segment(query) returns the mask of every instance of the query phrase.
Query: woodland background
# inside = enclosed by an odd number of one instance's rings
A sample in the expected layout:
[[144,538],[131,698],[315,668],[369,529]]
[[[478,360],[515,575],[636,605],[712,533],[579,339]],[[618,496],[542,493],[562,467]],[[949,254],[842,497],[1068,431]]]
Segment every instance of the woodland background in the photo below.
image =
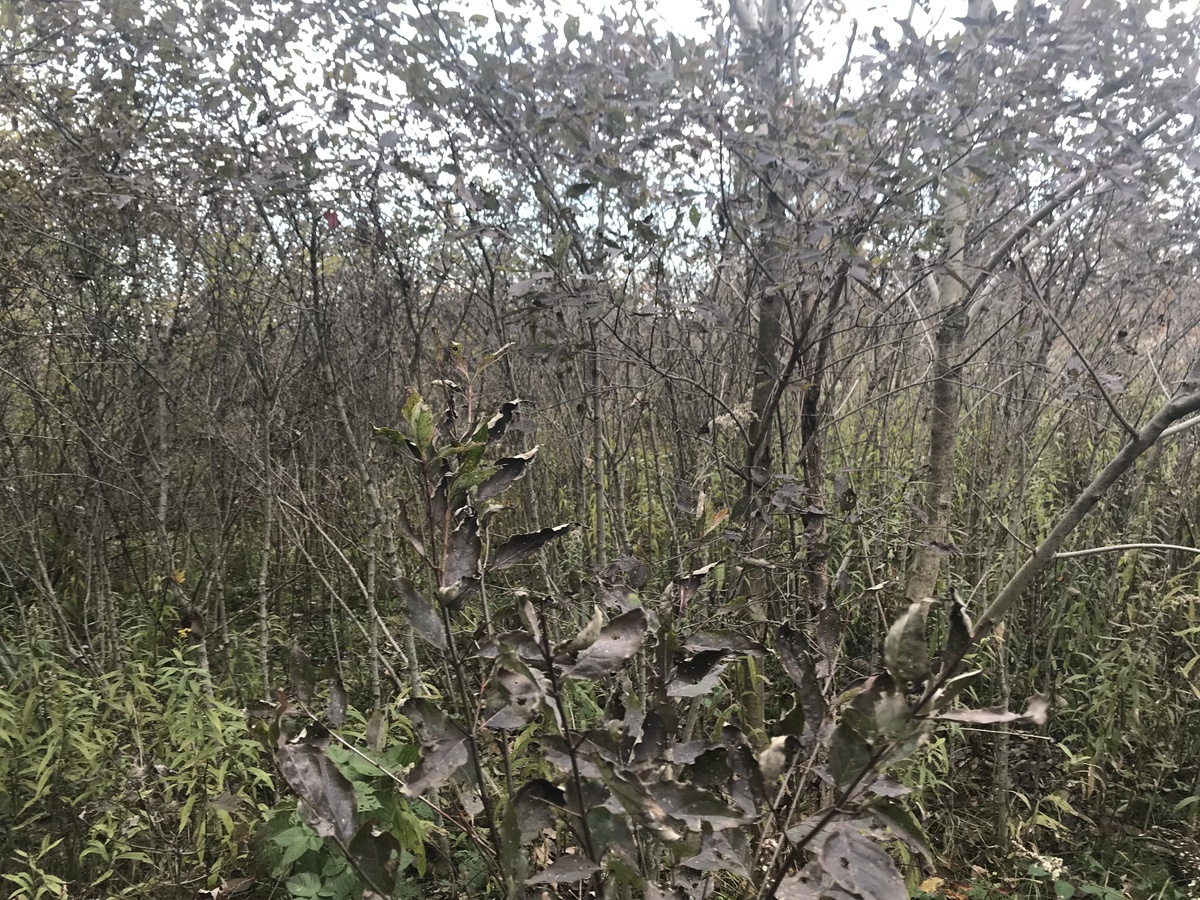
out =
[[[952,637],[961,605],[978,616],[1155,409],[1196,387],[1186,373],[1200,352],[1197,21],[1184,5],[1084,0],[1000,11],[974,0],[949,32],[847,19],[836,0],[713,6],[693,29],[638,3],[582,15],[534,1],[463,10],[451,3],[279,0],[4,2],[0,15],[0,868],[10,897],[360,896],[380,885],[337,848],[320,811],[297,814],[296,779],[276,771],[300,705],[402,779],[423,743],[409,698],[430,697],[466,722],[472,765],[579,785],[579,760],[552,778],[535,748],[547,716],[486,730],[487,648],[573,724],[650,740],[612,705],[660,710],[666,742],[704,737],[760,752],[787,733],[836,767],[842,748],[820,744],[882,665],[906,691],[883,637],[911,603],[930,596],[933,643]],[[926,835],[890,849],[909,890],[949,896],[1187,897],[1200,808],[1197,432],[1181,427],[1146,448],[972,647],[971,706],[1020,708],[1034,694],[1050,700],[1043,727],[945,722],[892,766],[879,736],[867,739]],[[356,800],[396,842],[382,858],[395,896],[518,896],[509,877],[587,843],[565,824],[518,860],[491,805],[443,778],[429,797],[402,790],[335,740],[313,760],[336,760]],[[731,839],[724,860],[686,882],[679,841],[655,830],[665,862],[632,873],[618,850],[601,859],[605,895],[884,897],[879,884],[804,893],[768,840],[818,808],[848,809],[857,782],[811,778],[794,765],[783,779],[790,817],[777,826],[739,820],[754,851]],[[604,623],[639,621],[637,667],[548,688],[496,634],[516,628],[569,640],[600,608]],[[811,66],[836,24],[850,36],[831,65]],[[577,881],[535,889],[584,896],[591,870]],[[505,492],[502,509],[481,502],[480,484]],[[645,850],[646,799],[631,832]]]

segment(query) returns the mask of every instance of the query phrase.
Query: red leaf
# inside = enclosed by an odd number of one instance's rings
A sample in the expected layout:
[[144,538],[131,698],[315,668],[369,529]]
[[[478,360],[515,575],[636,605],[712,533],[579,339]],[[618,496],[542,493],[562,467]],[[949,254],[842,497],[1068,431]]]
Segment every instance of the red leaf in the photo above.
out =
[[329,229],[332,230],[336,229],[340,223],[340,219],[335,210],[328,210],[323,213],[323,217]]

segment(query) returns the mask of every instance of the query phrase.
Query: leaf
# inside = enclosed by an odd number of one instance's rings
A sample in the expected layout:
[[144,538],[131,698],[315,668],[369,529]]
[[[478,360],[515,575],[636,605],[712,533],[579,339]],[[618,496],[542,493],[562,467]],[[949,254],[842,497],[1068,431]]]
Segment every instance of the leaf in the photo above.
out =
[[1024,713],[1017,713],[998,708],[967,710],[952,710],[934,715],[937,719],[968,724],[994,724],[1019,722],[1042,725],[1046,722],[1049,705],[1048,697],[1039,695],[1030,699]]
[[695,870],[710,872],[730,872],[743,878],[749,878],[749,854],[745,836],[740,831],[734,830],[713,831],[705,830],[702,835],[700,853],[682,860],[681,864]]
[[594,187],[594,183],[589,181],[583,181],[572,184],[568,187],[564,193],[565,199],[572,200],[578,199],[583,196]]
[[435,430],[433,413],[431,407],[424,401],[419,393],[413,391],[409,396],[402,413],[407,420],[412,443],[420,450],[422,460],[432,454]]
[[330,692],[327,710],[327,716],[331,725],[336,728],[340,728],[344,723],[348,705],[348,698],[347,693],[340,677],[335,677],[330,686]]
[[581,855],[567,854],[557,859],[553,865],[526,879],[526,885],[571,883],[585,881],[601,869],[595,862]]
[[397,868],[392,858],[401,854],[402,848],[398,840],[390,831],[378,828],[370,823],[365,823],[358,831],[349,847],[349,853],[356,864],[356,868],[372,889],[382,889],[389,897],[395,888],[396,880],[395,873]]
[[286,743],[276,749],[276,759],[280,774],[301,801],[300,812],[305,821],[322,837],[334,837],[343,843],[349,843],[353,838],[356,826],[357,804],[353,787],[320,746],[309,743]]
[[728,664],[724,650],[705,650],[697,654],[691,659],[676,666],[667,684],[667,696],[674,698],[686,698],[702,696],[710,692],[718,683],[721,676]]
[[[821,878],[822,872],[820,866],[811,862],[795,875],[787,876],[781,881],[775,895],[778,900],[820,900],[824,897],[834,896],[824,891]],[[852,900],[844,895],[838,895],[834,900]]]
[[945,683],[935,694],[932,700],[932,706],[936,709],[940,709],[954,700],[963,690],[974,685],[982,676],[982,670],[973,670],[948,679]]
[[564,23],[564,35],[569,43],[578,40],[580,33],[580,21],[578,16],[572,15],[567,17]]
[[498,412],[487,422],[487,439],[489,443],[498,439],[503,436],[520,404],[524,401],[518,399],[503,403]]
[[740,654],[761,657],[766,651],[762,644],[739,633],[729,630],[706,630],[693,633],[682,646],[689,651],[694,652],[713,650],[721,650],[733,654]]
[[418,762],[407,775],[403,792],[409,798],[419,797],[429,790],[440,786],[450,779],[458,769],[469,761],[466,733],[458,724],[448,717],[431,701],[425,698],[409,698],[401,709],[402,714],[410,720],[416,732],[422,751]]
[[[634,838],[624,811],[618,807],[616,812],[611,811],[602,806],[597,806],[587,810],[586,819],[594,846],[598,852],[602,850],[611,851],[617,858],[636,859],[638,852],[638,845]],[[575,832],[579,834],[583,830],[577,827]],[[578,821],[578,816],[574,815],[571,820]],[[614,856],[609,856],[610,865]]]
[[605,623],[605,618],[601,609],[597,606],[589,622],[569,641],[555,649],[554,655],[577,653],[593,645],[600,635]]
[[499,649],[499,657],[489,685],[489,708],[495,710],[485,723],[488,728],[511,730],[519,728],[536,718],[541,708],[543,693],[538,681],[531,671],[518,657],[516,648],[503,643]]
[[911,712],[903,694],[896,689],[892,678],[887,673],[869,677],[843,711],[843,722],[851,727],[866,739],[873,740],[877,737],[892,740],[907,738],[913,731]]
[[490,554],[488,561],[488,571],[502,571],[512,567],[531,555],[551,540],[563,534],[573,526],[568,523],[541,529],[537,532],[515,535],[503,543]]
[[375,426],[372,432],[378,437],[382,437],[397,446],[407,449],[418,462],[423,461],[424,457],[421,449],[411,440],[404,435],[399,431],[395,429],[385,427]]
[[860,776],[870,759],[870,748],[864,739],[852,728],[844,722],[840,722],[834,730],[829,747],[829,771],[836,785],[841,788],[846,788]]
[[289,654],[289,689],[292,695],[303,704],[310,701],[314,692],[316,681],[316,673],[312,661],[296,641]]
[[817,857],[824,872],[823,880],[830,885],[836,884],[863,900],[907,900],[908,894],[905,881],[887,852],[849,826],[841,825],[832,827]]
[[374,753],[378,754],[382,751],[386,742],[387,732],[387,717],[385,708],[379,707],[374,710],[367,723],[366,730],[366,740],[368,748]]
[[503,809],[499,832],[499,863],[504,880],[511,885],[524,880],[528,871],[528,862],[522,847],[522,836],[517,807],[511,801]]
[[798,698],[804,717],[803,735],[798,735],[807,746],[816,736],[827,714],[827,706],[819,686],[813,664],[802,637],[790,627],[785,626],[780,632],[776,644],[777,654],[786,673],[798,689]]
[[507,490],[510,486],[523,478],[527,465],[536,455],[539,448],[535,447],[525,453],[497,460],[494,465],[494,473],[481,482],[476,493],[476,504],[482,504]]
[[534,778],[520,788],[512,800],[512,804],[516,808],[522,841],[528,841],[543,831],[554,827],[558,810],[566,807],[566,799],[562,790],[545,779]]
[[397,576],[392,580],[405,606],[404,616],[416,634],[439,650],[448,650],[448,643],[442,619],[437,609],[420,593],[409,579],[403,576]]
[[928,600],[913,602],[892,626],[885,639],[884,650],[885,667],[901,688],[925,679],[931,670],[926,635],[926,623],[929,606],[934,601]]
[[466,514],[455,529],[449,535],[444,554],[444,562],[440,584],[442,588],[447,588],[478,577],[480,559],[482,552],[482,544],[478,534],[478,525],[476,517],[472,514]]
[[934,865],[933,853],[923,828],[912,812],[902,805],[889,799],[874,801],[867,810],[885,825],[912,849],[920,853],[930,865]]
[[580,654],[573,665],[562,666],[565,676],[578,679],[592,679],[602,677],[617,670],[637,652],[644,640],[648,626],[647,616],[643,608],[636,608],[615,618],[604,627],[594,643]]
[[680,607],[685,606],[695,595],[704,579],[720,564],[713,562],[696,569],[685,575],[676,576],[672,583],[677,587]]
[[958,660],[963,656],[970,645],[972,629],[972,622],[957,594],[953,598],[952,606],[949,615],[948,632],[946,641],[942,653],[943,663],[948,664]]
[[649,786],[649,792],[661,810],[673,818],[683,822],[690,830],[699,832],[705,823],[715,830],[736,828],[747,823],[749,819],[746,815],[730,807],[713,793],[693,785],[670,781],[662,781]]

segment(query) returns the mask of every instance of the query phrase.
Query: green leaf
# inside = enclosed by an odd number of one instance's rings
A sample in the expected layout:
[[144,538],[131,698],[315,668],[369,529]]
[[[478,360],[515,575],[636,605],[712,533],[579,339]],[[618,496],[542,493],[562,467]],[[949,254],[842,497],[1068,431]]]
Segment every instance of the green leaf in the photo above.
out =
[[407,420],[412,441],[421,454],[421,458],[426,458],[432,454],[435,431],[433,410],[426,404],[418,393],[414,391],[410,395],[403,410],[403,414]]
[[320,895],[323,885],[318,875],[310,872],[301,872],[289,878],[286,884],[290,896],[297,898],[314,898]]
[[373,433],[377,436],[383,438],[393,444],[408,450],[417,461],[423,461],[424,456],[420,448],[412,441],[400,432],[391,428],[377,426],[373,428]]

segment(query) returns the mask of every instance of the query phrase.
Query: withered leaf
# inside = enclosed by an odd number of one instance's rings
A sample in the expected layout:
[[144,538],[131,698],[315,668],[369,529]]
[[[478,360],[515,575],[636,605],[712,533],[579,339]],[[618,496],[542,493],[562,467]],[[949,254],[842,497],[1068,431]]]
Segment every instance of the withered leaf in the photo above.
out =
[[534,553],[551,540],[564,534],[573,526],[569,523],[540,529],[536,532],[514,535],[494,549],[489,557],[488,565],[489,571],[501,571],[512,567]]
[[648,626],[647,616],[643,608],[636,608],[615,618],[602,628],[595,642],[580,653],[574,665],[563,665],[563,671],[566,676],[577,679],[600,678],[617,670],[635,654],[643,643]]
[[277,748],[276,759],[280,773],[291,789],[301,801],[300,811],[306,822],[322,837],[333,837],[347,844],[355,837],[357,804],[353,786],[328,757],[322,747],[311,743],[285,743]]

